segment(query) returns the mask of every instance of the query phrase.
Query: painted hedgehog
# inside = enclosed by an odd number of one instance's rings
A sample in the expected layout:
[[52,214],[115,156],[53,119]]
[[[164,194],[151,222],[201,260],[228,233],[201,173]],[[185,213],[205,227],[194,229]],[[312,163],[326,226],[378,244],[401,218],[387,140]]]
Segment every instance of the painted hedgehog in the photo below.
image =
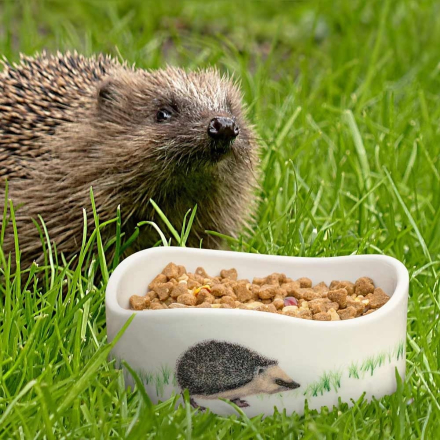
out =
[[193,398],[212,399],[224,398],[230,400],[240,407],[249,407],[248,403],[241,398],[251,395],[264,393],[273,394],[298,388],[301,385],[295,382],[278,366],[278,361],[264,357],[256,352],[238,344],[214,340],[207,340],[192,346],[181,355],[177,361],[176,370],[178,384],[182,389],[188,389],[192,406],[199,407]]

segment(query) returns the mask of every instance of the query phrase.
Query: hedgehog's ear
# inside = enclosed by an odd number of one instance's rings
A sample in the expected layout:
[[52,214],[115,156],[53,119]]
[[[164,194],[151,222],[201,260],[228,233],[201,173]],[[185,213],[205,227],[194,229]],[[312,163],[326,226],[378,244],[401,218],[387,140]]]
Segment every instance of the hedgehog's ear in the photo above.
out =
[[121,100],[121,96],[120,89],[118,81],[112,78],[107,78],[101,82],[98,86],[98,91],[97,95],[98,105],[99,110],[103,111],[107,111],[115,106]]
[[255,370],[255,375],[259,375],[265,372],[267,368],[268,367],[258,366],[257,366]]

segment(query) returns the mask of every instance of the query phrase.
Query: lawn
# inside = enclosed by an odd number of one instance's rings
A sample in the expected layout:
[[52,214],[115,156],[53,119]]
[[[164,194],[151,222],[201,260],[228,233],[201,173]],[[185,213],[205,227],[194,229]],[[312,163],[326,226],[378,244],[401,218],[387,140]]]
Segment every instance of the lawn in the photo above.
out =
[[[76,269],[55,254],[54,246],[47,246],[46,265],[27,267],[11,263],[11,258],[0,251],[0,437],[5,438],[139,438],[147,435],[158,439],[191,438],[386,439],[439,439],[440,430],[440,337],[438,321],[440,309],[440,74],[440,5],[433,0],[245,1],[150,1],[11,1],[0,2],[0,53],[15,61],[21,51],[29,55],[44,48],[51,51],[73,49],[85,54],[103,51],[135,63],[141,68],[158,68],[168,64],[194,68],[216,65],[223,71],[233,73],[241,82],[251,118],[261,139],[260,204],[252,231],[229,246],[236,251],[256,250],[260,253],[318,257],[370,253],[392,255],[404,263],[411,273],[407,345],[407,376],[395,395],[370,403],[362,401],[318,412],[306,410],[305,417],[276,413],[268,418],[224,417],[195,412],[188,404],[175,411],[172,399],[152,407],[143,390],[126,390],[121,372],[108,360],[104,303],[105,283],[121,256],[109,257],[114,243],[101,244],[95,232],[78,252]],[[117,221],[101,226],[117,231]],[[3,214],[13,221],[11,209]]]

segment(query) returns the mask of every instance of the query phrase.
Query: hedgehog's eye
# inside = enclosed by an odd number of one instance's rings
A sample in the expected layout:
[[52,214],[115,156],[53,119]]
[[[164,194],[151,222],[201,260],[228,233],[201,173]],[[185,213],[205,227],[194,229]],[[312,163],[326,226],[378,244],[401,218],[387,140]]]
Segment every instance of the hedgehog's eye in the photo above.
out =
[[168,121],[171,117],[172,115],[170,111],[166,109],[159,109],[156,114],[156,118],[157,122],[161,122]]

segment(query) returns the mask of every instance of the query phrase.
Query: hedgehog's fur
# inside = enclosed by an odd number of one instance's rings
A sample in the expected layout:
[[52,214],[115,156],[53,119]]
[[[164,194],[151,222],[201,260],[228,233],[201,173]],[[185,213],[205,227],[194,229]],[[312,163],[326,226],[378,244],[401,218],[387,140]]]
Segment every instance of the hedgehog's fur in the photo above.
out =
[[[31,219],[38,220],[41,215],[58,250],[70,254],[79,250],[83,229],[83,207],[87,210],[89,232],[94,224],[90,210],[89,187],[93,188],[101,222],[114,217],[119,204],[126,228],[132,231],[138,221],[153,218],[154,211],[148,201],[152,197],[178,229],[186,212],[197,203],[199,207],[189,245],[198,246],[202,237],[204,247],[218,247],[218,240],[204,233],[205,229],[233,236],[242,225],[252,200],[253,166],[256,160],[255,136],[243,113],[241,93],[236,85],[213,69],[190,72],[175,68],[153,71],[137,70],[103,55],[87,58],[75,53],[51,55],[44,53],[33,57],[21,57],[20,63],[12,65],[5,60],[3,70],[0,74],[0,198],[4,198],[5,180],[9,182],[10,196],[18,210],[16,214],[21,249],[26,260],[30,261],[41,254],[41,244],[38,231]],[[217,116],[235,117],[241,132],[232,145],[232,154],[220,157],[214,155],[215,145],[206,134],[210,119]],[[155,117],[157,110],[164,106],[173,108],[176,116],[168,123],[157,123]],[[145,247],[154,243],[158,237],[153,231],[146,228],[141,231],[140,247]],[[13,250],[13,237],[9,230],[5,238],[4,251]],[[104,233],[115,234],[107,228]]]
[[235,389],[240,388],[252,381],[260,368],[278,365],[277,360],[269,359],[241,345],[223,341],[209,340],[200,343],[187,350],[177,361],[177,379],[179,386],[183,389],[188,389],[190,395],[208,396]]

